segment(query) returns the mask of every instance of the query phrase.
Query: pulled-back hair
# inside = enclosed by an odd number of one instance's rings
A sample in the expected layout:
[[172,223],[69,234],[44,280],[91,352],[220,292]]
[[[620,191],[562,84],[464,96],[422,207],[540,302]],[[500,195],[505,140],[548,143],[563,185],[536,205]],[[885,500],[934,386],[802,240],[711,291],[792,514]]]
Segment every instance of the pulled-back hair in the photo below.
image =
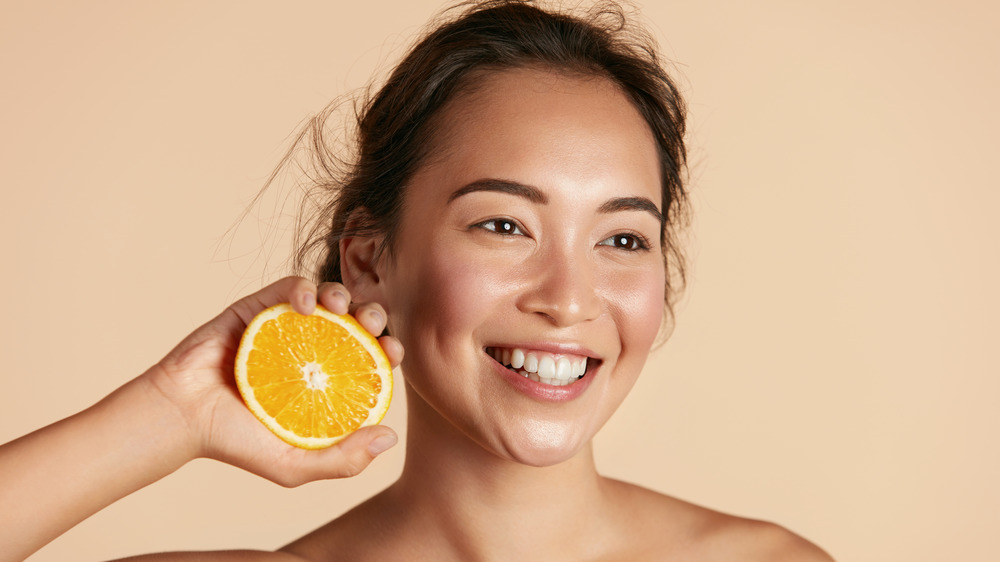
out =
[[687,208],[683,177],[686,167],[684,137],[685,107],[677,88],[664,69],[653,40],[646,32],[628,25],[623,8],[616,4],[604,1],[582,16],[546,11],[525,0],[488,0],[464,3],[445,12],[445,21],[436,24],[406,55],[379,90],[356,108],[357,118],[354,161],[340,166],[341,159],[326,138],[330,108],[312,119],[299,140],[308,139],[316,185],[329,196],[304,241],[298,244],[295,266],[301,272],[319,260],[314,270],[318,281],[342,281],[338,241],[359,234],[381,234],[384,243],[379,251],[391,254],[402,211],[405,187],[426,159],[438,128],[435,118],[445,105],[482,72],[527,67],[540,67],[554,71],[603,77],[617,85],[648,123],[657,144],[662,185],[662,212],[661,245],[667,270],[666,303],[668,312],[684,279],[684,261],[676,238],[686,219]]

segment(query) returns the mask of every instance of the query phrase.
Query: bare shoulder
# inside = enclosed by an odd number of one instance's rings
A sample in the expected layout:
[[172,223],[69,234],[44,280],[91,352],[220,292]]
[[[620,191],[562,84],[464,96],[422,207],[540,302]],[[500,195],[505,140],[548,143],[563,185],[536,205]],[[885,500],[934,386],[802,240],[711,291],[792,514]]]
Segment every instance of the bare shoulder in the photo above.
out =
[[236,562],[240,561],[261,562],[301,562],[306,559],[289,553],[245,550],[229,550],[225,551],[178,552],[150,554],[121,559],[121,562]]
[[632,525],[638,520],[643,523],[634,528],[637,535],[633,544],[644,544],[643,553],[634,558],[661,559],[668,552],[671,559],[709,561],[715,560],[832,562],[832,558],[815,544],[777,524],[730,515],[634,485],[615,481],[611,481],[622,499],[622,506],[634,515]]
[[709,538],[711,544],[709,548],[721,559],[730,559],[738,555],[740,559],[782,562],[802,561],[807,562],[833,562],[832,557],[816,545],[804,538],[775,523],[741,518],[725,515],[726,521],[721,522]]
[[[402,515],[387,498],[387,491],[383,491],[322,526],[281,548],[281,552],[297,556],[297,560],[319,561],[348,560],[355,562],[371,560],[426,559],[418,556],[403,556],[392,549],[407,542],[408,536],[405,531],[399,529],[398,520]],[[413,550],[411,541],[409,550]]]

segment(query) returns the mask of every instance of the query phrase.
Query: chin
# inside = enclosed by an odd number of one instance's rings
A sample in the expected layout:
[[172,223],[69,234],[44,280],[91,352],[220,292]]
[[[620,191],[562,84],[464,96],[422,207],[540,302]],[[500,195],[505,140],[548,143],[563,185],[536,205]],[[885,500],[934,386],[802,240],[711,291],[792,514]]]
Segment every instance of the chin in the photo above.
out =
[[502,447],[505,456],[520,464],[529,466],[542,467],[558,465],[573,458],[588,447],[589,442],[576,432],[556,423],[536,421],[529,424],[522,434],[505,438]]

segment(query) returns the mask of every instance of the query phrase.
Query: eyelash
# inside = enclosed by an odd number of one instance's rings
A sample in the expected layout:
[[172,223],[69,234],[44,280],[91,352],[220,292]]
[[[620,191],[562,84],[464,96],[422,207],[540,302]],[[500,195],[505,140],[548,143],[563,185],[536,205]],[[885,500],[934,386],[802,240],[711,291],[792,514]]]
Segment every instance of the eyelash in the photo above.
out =
[[[618,233],[602,241],[597,245],[606,246],[631,252],[647,251],[652,248],[647,238],[637,233]],[[521,226],[514,220],[506,218],[492,218],[473,225],[474,228],[480,228],[504,236],[522,236],[526,234]],[[618,244],[624,241],[624,245]]]
[[[651,250],[651,245],[647,238],[637,233],[618,233],[600,242],[598,245],[606,246],[631,252],[646,251]],[[618,243],[623,241],[627,244],[624,246],[619,246]]]
[[[488,231],[496,233],[502,236],[508,236],[525,235],[524,231],[516,221],[506,218],[492,218],[473,225],[474,228],[481,228]],[[498,226],[501,222],[510,226],[510,230],[503,229]]]

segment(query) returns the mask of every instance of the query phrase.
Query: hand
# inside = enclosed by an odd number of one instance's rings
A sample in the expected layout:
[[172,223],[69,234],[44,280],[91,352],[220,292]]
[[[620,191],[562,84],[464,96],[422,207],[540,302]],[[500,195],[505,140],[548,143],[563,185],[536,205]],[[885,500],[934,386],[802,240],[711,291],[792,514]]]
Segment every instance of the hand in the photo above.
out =
[[[213,458],[247,470],[285,486],[296,486],[313,480],[351,476],[360,473],[375,456],[395,444],[397,434],[387,427],[378,425],[362,428],[330,448],[314,451],[296,448],[280,440],[253,416],[242,400],[236,387],[233,372],[234,359],[243,331],[256,314],[273,305],[289,301],[298,313],[311,314],[318,302],[336,314],[352,313],[371,334],[381,334],[386,325],[386,313],[378,303],[350,304],[350,293],[340,283],[324,283],[318,287],[303,278],[290,277],[281,280],[235,303],[218,316],[192,333],[144,376],[175,408],[185,421],[193,456]],[[393,368],[399,365],[403,354],[403,347],[395,337],[385,336],[378,338]]]

